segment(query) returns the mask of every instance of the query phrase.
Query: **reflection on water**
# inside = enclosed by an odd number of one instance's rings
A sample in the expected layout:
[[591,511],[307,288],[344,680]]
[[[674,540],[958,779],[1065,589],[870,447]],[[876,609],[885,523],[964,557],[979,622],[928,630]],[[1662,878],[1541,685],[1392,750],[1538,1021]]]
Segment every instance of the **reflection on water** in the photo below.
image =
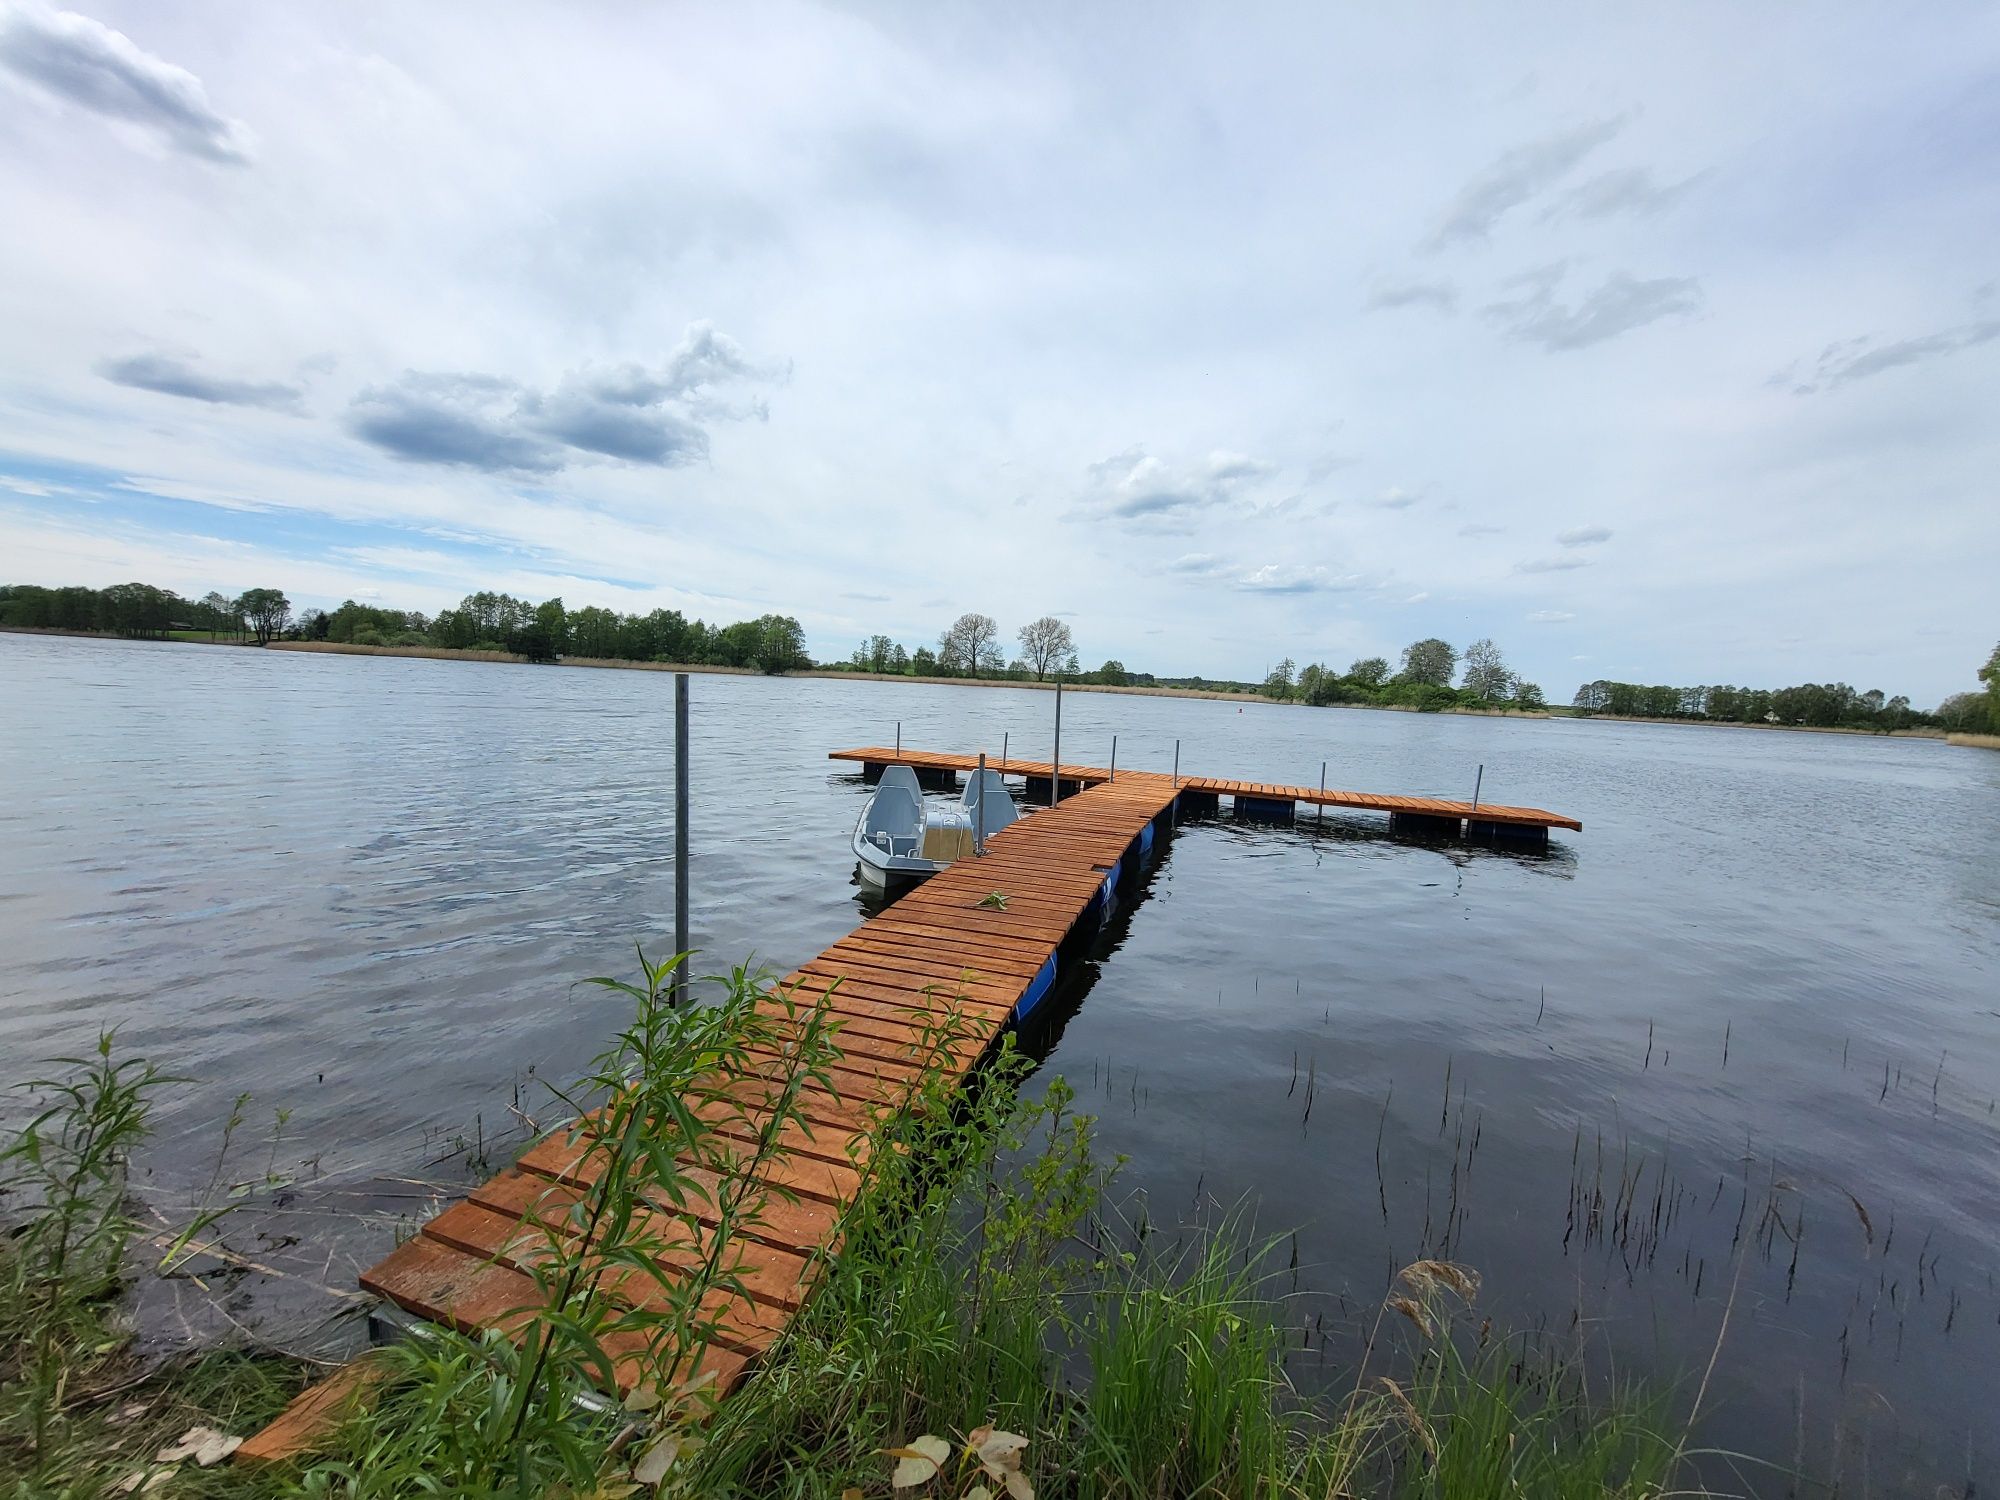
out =
[[[1298,1379],[1341,1378],[1396,1266],[1429,1249],[1478,1266],[1494,1321],[1560,1342],[1597,1328],[1624,1372],[1699,1372],[1732,1291],[1736,1300],[1703,1439],[1783,1463],[1804,1452],[1890,1493],[1994,1469],[1986,1394],[2000,1375],[2000,1126],[2000,757],[1923,742],[1654,726],[1474,719],[1081,694],[1064,701],[1065,753],[1142,769],[1188,771],[1297,783],[1415,794],[1466,796],[1482,762],[1487,797],[1560,809],[1586,823],[1539,853],[1388,838],[1380,820],[1349,812],[1275,828],[1206,818],[1181,825],[1023,1042],[1078,1087],[1155,1223],[1244,1203],[1297,1254]],[[166,1106],[142,1187],[169,1214],[214,1177],[220,1126],[239,1091],[254,1095],[223,1179],[281,1177],[267,1212],[230,1233],[257,1265],[208,1282],[227,1299],[170,1284],[155,1323],[168,1332],[241,1322],[296,1341],[337,1339],[320,1321],[434,1195],[505,1160],[511,1138],[548,1107],[536,1081],[574,1076],[606,1039],[617,1006],[579,978],[630,971],[633,940],[663,952],[672,938],[670,676],[0,637],[0,1050],[13,1077],[107,1025],[192,1083]],[[1048,697],[1033,691],[696,678],[693,924],[712,967],[755,953],[783,972],[861,919],[849,837],[867,789],[824,752],[888,739],[945,750],[1048,754]]]

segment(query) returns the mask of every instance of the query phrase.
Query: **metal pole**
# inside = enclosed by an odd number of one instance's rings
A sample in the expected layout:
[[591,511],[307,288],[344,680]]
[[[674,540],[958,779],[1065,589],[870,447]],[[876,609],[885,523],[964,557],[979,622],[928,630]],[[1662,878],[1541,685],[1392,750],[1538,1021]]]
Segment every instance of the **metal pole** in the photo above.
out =
[[1060,724],[1062,693],[1062,681],[1058,675],[1055,691],[1055,708],[1054,741],[1052,755],[1051,772],[1050,805],[1052,809],[1059,803],[1060,793]]
[[975,857],[984,855],[984,829],[985,825],[984,798],[987,790],[986,775],[986,754],[982,751],[979,756],[976,787],[977,793],[975,804]]
[[1322,799],[1316,810],[1316,822],[1323,822],[1324,808],[1325,804],[1323,800],[1326,788],[1327,762],[1323,761],[1319,788]]
[[1111,744],[1110,769],[1109,779],[1115,783],[1116,754],[1117,746],[1117,735],[1113,734]]
[[1008,762],[1009,756],[1009,747],[1010,731],[1003,731],[1003,753],[1001,759],[1003,769]]
[[680,955],[673,981],[673,1000],[676,1005],[684,1004],[688,996],[688,965],[685,956],[689,949],[689,832],[690,810],[689,724],[689,679],[687,673],[675,673],[675,813],[674,844],[675,876],[675,954]]
[[1472,810],[1476,812],[1479,805],[1481,787],[1483,783],[1483,762],[1478,767],[1476,779],[1474,796],[1472,800]]
[[896,754],[900,759],[901,751],[901,723],[897,720],[896,727]]
[[1175,742],[1173,780],[1173,786],[1177,791],[1178,783],[1178,768],[1181,743],[1178,737]]

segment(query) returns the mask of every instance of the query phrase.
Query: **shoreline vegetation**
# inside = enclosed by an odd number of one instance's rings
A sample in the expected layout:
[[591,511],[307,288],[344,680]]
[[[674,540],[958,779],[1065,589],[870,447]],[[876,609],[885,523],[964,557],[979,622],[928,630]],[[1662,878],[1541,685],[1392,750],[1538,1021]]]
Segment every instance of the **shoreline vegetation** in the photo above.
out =
[[[846,660],[814,661],[797,618],[775,614],[717,626],[666,608],[630,616],[592,605],[571,611],[560,596],[537,603],[486,590],[434,615],[345,601],[335,609],[295,611],[283,590],[264,588],[192,599],[136,581],[105,588],[0,585],[0,627],[164,639],[252,642],[261,646],[642,669],[715,670],[875,679],[1048,685],[1224,699],[1250,697],[1308,705],[1544,716],[1552,712],[1541,687],[1515,673],[1490,637],[1473,641],[1461,651],[1435,636],[1409,644],[1395,667],[1384,657],[1359,658],[1346,668],[1283,659],[1258,682],[1162,676],[1130,670],[1117,659],[1083,670],[1071,627],[1056,615],[1037,618],[1016,631],[1018,654],[1010,656],[997,620],[976,611],[962,614],[930,645],[910,649],[880,633],[864,639]],[[2000,734],[2000,645],[1977,674],[1985,690],[1954,694],[1928,714],[1907,699],[1834,681],[1771,689],[1716,685],[1681,687],[1595,680],[1577,688],[1568,716],[1892,733],[1925,730],[1976,736]]]
[[[1288,1366],[1328,1358],[1285,1314],[1296,1267],[1238,1211],[1209,1203],[1180,1225],[1154,1227],[1111,1195],[1116,1169],[1096,1159],[1091,1119],[1059,1076],[1033,1101],[1018,1090],[1030,1069],[1009,1043],[954,1094],[955,1067],[924,1068],[916,1097],[878,1119],[859,1186],[785,1336],[726,1399],[691,1374],[748,1288],[742,1247],[755,1240],[762,1202],[712,1202],[693,1185],[710,1161],[738,1155],[751,1121],[765,1181],[784,1176],[781,1143],[843,1056],[826,1001],[740,969],[704,983],[706,1004],[671,1004],[675,962],[646,963],[639,982],[593,981],[630,997],[629,1019],[587,1077],[557,1095],[582,1114],[554,1131],[584,1152],[576,1187],[529,1210],[511,1263],[533,1278],[537,1300],[509,1337],[436,1328],[377,1350],[336,1422],[301,1456],[251,1464],[226,1461],[309,1380],[302,1363],[250,1349],[199,1349],[148,1367],[120,1311],[134,1279],[173,1270],[194,1283],[227,1245],[228,1208],[205,1212],[152,1271],[131,1263],[139,1227],[128,1198],[151,1107],[172,1082],[103,1035],[95,1052],[29,1085],[47,1107],[0,1155],[13,1222],[0,1250],[0,1490],[94,1498],[145,1493],[383,1499],[417,1493],[579,1500],[655,1494],[950,1497],[1218,1496],[1617,1500],[1699,1490],[1692,1442],[1709,1376],[1688,1400],[1606,1375],[1594,1333],[1509,1335],[1481,1314],[1479,1273],[1449,1260],[1418,1259],[1395,1273],[1331,1381],[1310,1395]],[[924,1045],[948,1059],[959,1045],[948,1011]],[[793,1014],[794,1046],[770,1053],[774,1013]],[[766,1086],[746,1105],[737,1071],[753,1058]]]

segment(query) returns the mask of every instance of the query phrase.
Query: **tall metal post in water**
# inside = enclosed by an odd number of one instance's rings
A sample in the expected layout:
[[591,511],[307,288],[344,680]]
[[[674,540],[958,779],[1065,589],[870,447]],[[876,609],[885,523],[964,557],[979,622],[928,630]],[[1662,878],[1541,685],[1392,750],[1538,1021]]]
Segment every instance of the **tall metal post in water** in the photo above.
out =
[[1111,741],[1110,770],[1109,779],[1115,783],[1117,740],[1118,736],[1114,734]]
[[896,727],[896,753],[900,758],[901,734],[901,722],[897,720]]
[[984,843],[985,817],[984,799],[987,788],[986,779],[986,755],[982,750],[978,756],[974,827],[975,837],[974,852],[976,857],[984,856]]
[[1175,742],[1173,778],[1173,786],[1177,791],[1178,783],[1178,768],[1181,743],[1178,737]]
[[1052,809],[1058,805],[1060,798],[1060,733],[1062,690],[1062,680],[1059,674],[1056,679],[1055,696],[1055,716],[1051,771],[1050,805]]
[[1476,812],[1479,805],[1481,788],[1483,784],[1483,763],[1480,763],[1477,770],[1474,795],[1472,801],[1472,811]]
[[1009,757],[1009,751],[1010,731],[1003,731],[1003,753],[1001,758],[1001,762],[1003,767],[1007,764]]
[[683,1005],[688,997],[688,963],[685,956],[689,948],[689,826],[690,816],[689,719],[689,679],[687,673],[675,673],[675,815],[674,838],[675,890],[675,954],[680,955],[673,981],[673,1000],[676,1005]]
[[[1323,799],[1326,788],[1327,762],[1323,760],[1319,791]],[[1323,800],[1316,808],[1316,823],[1323,822],[1324,810]]]

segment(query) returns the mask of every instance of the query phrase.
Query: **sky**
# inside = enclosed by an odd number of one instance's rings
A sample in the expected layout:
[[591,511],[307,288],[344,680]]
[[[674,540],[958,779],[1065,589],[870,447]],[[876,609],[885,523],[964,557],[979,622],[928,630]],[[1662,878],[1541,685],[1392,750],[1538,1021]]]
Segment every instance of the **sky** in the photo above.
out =
[[1488,638],[1557,700],[1588,679],[1765,685],[1837,679],[1930,703],[1972,686],[2000,627],[2000,7],[1870,5],[935,5],[91,4],[0,4],[0,583],[154,582],[191,595],[276,585],[302,607],[356,599],[433,612],[475,589],[726,621],[774,611],[798,617],[816,656],[843,657],[869,633],[931,643],[959,611],[1068,620],[1085,666],[1254,678],[1284,657],[1344,665],[1427,636]]

